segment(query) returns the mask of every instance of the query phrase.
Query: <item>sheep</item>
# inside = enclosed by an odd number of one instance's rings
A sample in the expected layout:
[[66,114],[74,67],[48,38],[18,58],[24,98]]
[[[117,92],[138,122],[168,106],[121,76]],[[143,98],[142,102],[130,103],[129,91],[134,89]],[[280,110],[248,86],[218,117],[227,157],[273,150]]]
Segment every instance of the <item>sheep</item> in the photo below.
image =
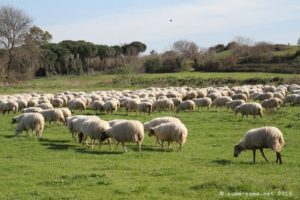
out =
[[283,103],[283,105],[288,105],[286,104],[294,105],[296,99],[298,95],[296,94],[291,94],[289,95],[288,95],[284,98]]
[[116,145],[115,150],[116,150],[119,143],[123,144],[124,152],[128,152],[125,146],[125,142],[137,142],[139,151],[141,151],[141,145],[143,141],[144,137],[144,128],[142,123],[136,120],[129,120],[127,121],[117,123],[113,126],[104,132],[103,132],[101,136],[101,140],[103,141],[108,138],[112,138],[117,142]]
[[174,106],[178,107],[177,106],[182,102],[182,99],[178,97],[174,97],[176,98],[169,98],[172,100],[174,104]]
[[43,103],[36,106],[39,107],[43,109],[43,110],[48,109],[53,109],[53,105],[49,103]]
[[129,112],[137,112],[139,108],[139,106],[140,100],[138,99],[129,99],[127,103],[126,111]]
[[20,110],[27,107],[27,102],[28,101],[19,99],[18,101],[17,99],[18,106],[18,110]]
[[165,99],[160,99],[155,101],[153,105],[153,110],[157,110],[159,111],[163,110],[166,111],[170,111],[174,110],[174,106],[175,108],[173,101],[171,99],[163,98]]
[[[101,147],[101,145],[104,140],[101,140],[101,136],[102,132],[105,132],[110,126],[108,122],[100,119],[98,118],[91,118],[86,120],[82,123],[81,129],[80,127],[80,134],[78,135],[79,139],[79,143],[85,144],[89,147],[88,143],[87,142],[87,137],[90,137],[92,141],[91,144],[91,149],[93,149],[94,142],[98,139],[99,141],[99,151]],[[110,140],[108,140],[110,145],[110,149],[111,147],[111,145]]]
[[96,114],[97,112],[98,111],[102,111],[103,109],[104,102],[101,100],[96,100],[92,102],[90,106],[91,110],[94,110]]
[[219,97],[213,101],[212,106],[221,107],[225,106],[227,102],[233,101],[232,100],[232,98],[227,96],[221,96],[223,97]]
[[150,129],[163,123],[171,122],[178,123],[183,123],[180,120],[180,119],[173,117],[159,117],[155,118],[150,121],[144,123],[144,127],[145,131],[149,132],[150,130]]
[[256,100],[263,101],[263,100],[273,98],[273,93],[269,92],[265,92],[267,93],[262,93],[257,95],[254,99],[256,102]]
[[34,107],[38,105],[38,101],[35,99],[31,99],[27,102],[27,106],[30,107]]
[[239,142],[239,144],[235,145],[234,148],[234,156],[237,157],[242,151],[247,150],[252,150],[253,152],[253,161],[255,164],[255,159],[256,149],[259,149],[264,159],[265,159],[267,163],[268,161],[264,154],[263,149],[266,148],[271,148],[276,154],[276,163],[278,163],[282,164],[282,161],[280,152],[284,145],[284,140],[282,132],[277,128],[275,127],[270,126],[266,126],[260,128],[252,129],[246,132],[244,139]]
[[20,111],[23,113],[29,113],[34,112],[34,113],[43,111],[43,109],[39,107],[32,107],[28,108],[24,108]]
[[59,109],[50,109],[48,110],[44,110],[38,113],[41,113],[45,119],[45,121],[49,122],[50,125],[52,121],[55,122],[59,121],[63,123],[65,123],[65,118],[63,112]]
[[246,94],[242,93],[237,93],[239,94],[235,94],[232,96],[232,100],[245,100],[243,101],[247,102],[248,98]]
[[1,111],[3,115],[7,112],[9,114],[11,111],[14,112],[15,115],[18,110],[18,104],[17,102],[13,102],[9,101],[10,102],[2,102],[0,106],[0,111]]
[[199,107],[207,107],[207,110],[209,110],[212,104],[212,100],[208,97],[203,97],[205,98],[198,98],[194,100],[194,101],[197,106],[199,111]]
[[195,106],[196,106],[194,101],[190,100],[185,100],[187,101],[184,101],[181,103],[179,105],[176,109],[176,113],[179,113],[181,110],[186,111],[186,110],[191,111],[195,110]]
[[82,125],[82,124],[85,120],[92,119],[92,118],[99,119],[97,116],[93,116],[77,115],[73,115],[75,116],[68,117],[67,120],[67,126],[71,134],[72,134],[72,138],[73,138],[75,142],[76,140],[76,134],[79,133],[80,133],[80,129]]
[[110,126],[111,127],[120,122],[128,121],[125,119],[116,119],[112,120],[108,121],[108,122]]
[[42,137],[42,133],[44,128],[44,117],[39,113],[25,113],[27,114],[23,114],[17,126],[16,130],[15,135],[18,136],[22,133],[21,132],[25,130],[28,133],[29,130],[35,131],[36,136],[40,138]]
[[180,150],[182,150],[183,144],[185,143],[187,136],[188,132],[187,129],[184,124],[180,123],[168,122],[169,123],[164,123],[154,127],[150,129],[149,134],[148,132],[149,137],[153,136],[153,134],[156,138],[156,142],[155,147],[161,140],[162,144],[161,142],[162,148],[163,146],[164,141],[168,141],[168,146],[170,149],[170,143],[174,141],[176,141],[179,145]]
[[85,102],[81,101],[83,100],[77,99],[73,99],[75,100],[70,100],[69,103],[69,109],[73,111],[74,110],[78,110],[82,111],[86,109],[86,105]]
[[56,108],[60,110],[61,110],[65,119],[65,123],[67,123],[67,121],[66,121],[68,117],[71,117],[72,115],[71,110],[70,112],[69,108],[63,107],[65,108]]
[[262,106],[258,103],[246,103],[244,104],[243,104],[239,106],[238,106],[234,109],[235,115],[239,112],[243,115],[242,116],[243,118],[245,114],[247,118],[249,114],[253,115],[254,119],[256,116],[257,115],[261,115],[259,116],[263,117]]
[[266,109],[267,110],[275,109],[280,107],[280,105],[284,102],[278,98],[277,97],[273,98],[267,99],[261,102],[262,107]]
[[63,107],[65,102],[63,102],[65,101],[61,98],[55,97],[57,98],[54,98],[50,100],[51,104],[55,107]]
[[152,110],[152,103],[148,102],[142,102],[138,104],[138,111],[140,112],[140,116],[142,112],[146,113],[147,112],[149,116]]
[[240,99],[236,100],[234,100],[226,103],[227,108],[231,108],[233,110],[238,106],[246,103],[244,100]]
[[29,114],[32,114],[30,113],[23,113],[23,114],[16,116],[12,118],[12,123],[11,121],[12,124],[17,123],[19,123],[23,117]]
[[103,108],[106,113],[110,113],[109,112],[112,114],[113,112],[118,110],[118,102],[114,100],[108,100],[110,101],[106,101],[103,105]]

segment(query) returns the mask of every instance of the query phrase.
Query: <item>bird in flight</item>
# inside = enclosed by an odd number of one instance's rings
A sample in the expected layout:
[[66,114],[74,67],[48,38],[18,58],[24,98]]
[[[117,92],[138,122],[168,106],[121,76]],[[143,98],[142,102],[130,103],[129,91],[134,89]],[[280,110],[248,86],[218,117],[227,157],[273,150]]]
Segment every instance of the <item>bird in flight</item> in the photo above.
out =
[[173,22],[173,19],[169,19],[170,22]]

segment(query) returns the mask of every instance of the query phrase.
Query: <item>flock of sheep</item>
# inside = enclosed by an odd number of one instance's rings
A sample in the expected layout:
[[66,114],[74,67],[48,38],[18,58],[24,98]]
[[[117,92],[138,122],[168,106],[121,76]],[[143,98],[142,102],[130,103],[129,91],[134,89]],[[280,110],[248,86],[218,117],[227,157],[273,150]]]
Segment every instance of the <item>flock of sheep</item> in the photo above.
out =
[[[103,112],[111,114],[121,109],[132,115],[133,112],[150,115],[152,112],[173,111],[177,113],[184,111],[191,111],[205,107],[208,111],[212,107],[220,108],[225,107],[232,109],[235,114],[240,113],[244,116],[253,115],[254,119],[258,114],[262,118],[264,110],[269,111],[274,111],[281,106],[292,105],[300,105],[300,86],[295,84],[290,85],[280,85],[276,87],[268,85],[251,85],[227,87],[218,87],[196,88],[186,87],[150,88],[133,91],[129,90],[119,91],[96,91],[88,93],[84,92],[71,92],[67,91],[56,94],[45,94],[29,93],[0,96],[0,110],[2,114],[21,111],[23,113],[12,118],[12,123],[18,123],[16,130],[16,135],[18,135],[23,131],[33,130],[38,137],[42,137],[45,122],[60,122],[65,124],[71,133],[73,138],[84,145],[90,146],[86,138],[91,138],[91,148],[98,139],[100,148],[103,141],[107,140],[110,145],[113,139],[116,143],[116,149],[119,143],[123,144],[124,151],[127,151],[125,147],[125,142],[136,142],[140,151],[144,136],[144,131],[147,131],[149,136],[154,136],[157,144],[163,145],[166,140],[169,148],[172,141],[178,142],[181,151],[187,137],[188,131],[184,124],[176,117],[159,117],[143,124],[137,120],[133,120],[117,119],[109,121],[102,120],[98,116],[78,115],[72,115],[73,111],[83,111],[88,108],[96,113]],[[267,162],[267,160],[263,152],[263,148],[272,148],[276,153],[276,162],[282,163],[280,151],[284,144],[284,140],[281,131],[275,127],[261,127],[263,128],[253,129],[247,132],[243,140],[234,147],[234,155],[237,156],[241,151],[249,149],[253,151],[253,160],[255,163],[255,154],[258,148]]]

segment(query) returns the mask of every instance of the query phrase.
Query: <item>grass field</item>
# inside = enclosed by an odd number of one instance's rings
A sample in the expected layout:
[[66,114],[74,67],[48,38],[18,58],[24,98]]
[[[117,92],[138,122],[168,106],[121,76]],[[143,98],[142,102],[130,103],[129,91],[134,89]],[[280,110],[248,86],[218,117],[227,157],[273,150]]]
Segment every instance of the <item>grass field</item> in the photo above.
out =
[[152,86],[162,87],[165,86],[184,85],[195,86],[205,86],[210,83],[214,85],[214,81],[207,82],[210,80],[216,80],[222,83],[222,80],[232,80],[238,83],[251,78],[264,79],[281,78],[286,81],[289,79],[300,79],[300,74],[284,74],[262,73],[214,73],[192,72],[182,72],[180,73],[150,74],[113,75],[101,74],[96,73],[88,75],[78,76],[56,76],[48,78],[40,78],[29,81],[23,81],[13,85],[4,87],[0,87],[0,94],[8,94],[24,92],[59,92],[67,90],[74,91],[89,91],[102,89],[107,90],[113,89],[120,90],[127,88],[137,89]]
[[[263,118],[242,118],[225,109],[219,110],[213,109],[209,111],[182,112],[176,115],[187,126],[189,133],[183,152],[177,152],[177,144],[173,144],[174,151],[158,147],[154,148],[155,140],[146,135],[142,148],[142,152],[138,152],[135,144],[127,144],[128,153],[123,153],[121,146],[116,151],[110,150],[106,143],[99,152],[97,145],[92,151],[72,139],[66,127],[59,125],[45,125],[43,139],[39,140],[34,137],[26,137],[24,132],[21,137],[14,137],[15,125],[10,124],[13,114],[0,116],[0,199],[119,199],[300,199],[300,161],[299,157],[300,127],[299,119],[300,108],[287,106],[272,114],[265,114]],[[270,162],[266,163],[258,151],[256,158],[258,163],[252,164],[252,151],[243,152],[238,158],[233,158],[233,146],[241,139],[248,129],[267,125],[275,126],[282,130],[286,144],[282,151],[283,166],[275,163],[275,153],[267,149],[265,153]],[[50,79],[37,79],[12,88],[2,88],[0,93],[27,92],[54,92],[66,90],[75,91],[87,91],[103,89],[112,89],[112,85],[103,85],[98,83],[114,79],[113,75],[94,75],[78,77],[54,77]],[[205,79],[213,77],[223,78],[228,76],[239,79],[245,79],[253,77],[271,78],[274,74],[254,73],[233,73],[229,74],[213,73],[179,73],[181,74],[147,75],[142,77],[146,79],[161,78],[165,76],[184,77],[196,76]],[[137,119],[143,122],[159,116],[176,116],[170,112],[154,113],[149,116],[131,114],[127,115],[124,111],[120,111],[112,115],[99,114],[101,118],[107,120],[122,118],[129,119]],[[275,74],[287,80],[295,75]],[[88,110],[84,114],[95,114]]]

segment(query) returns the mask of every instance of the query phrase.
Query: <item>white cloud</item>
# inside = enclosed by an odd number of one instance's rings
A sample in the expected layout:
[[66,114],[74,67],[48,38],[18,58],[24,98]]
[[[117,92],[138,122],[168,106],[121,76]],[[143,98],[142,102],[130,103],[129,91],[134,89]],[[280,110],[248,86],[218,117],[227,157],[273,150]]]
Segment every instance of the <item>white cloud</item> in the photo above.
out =
[[[269,0],[215,0],[215,1],[191,3],[187,3],[179,5],[172,5],[158,9],[148,8],[140,10],[127,10],[122,13],[113,13],[99,16],[95,18],[63,25],[64,26],[53,26],[45,27],[45,29],[50,31],[54,36],[55,43],[67,39],[77,40],[81,39],[100,44],[119,44],[129,42],[136,40],[144,42],[150,46],[153,44],[161,50],[172,41],[179,39],[187,39],[191,36],[213,33],[218,33],[227,32],[233,29],[245,28],[250,30],[254,27],[291,19],[300,19],[299,15],[300,11],[300,4],[292,0],[283,1],[277,0],[273,1]],[[173,18],[173,23],[168,20]]]

